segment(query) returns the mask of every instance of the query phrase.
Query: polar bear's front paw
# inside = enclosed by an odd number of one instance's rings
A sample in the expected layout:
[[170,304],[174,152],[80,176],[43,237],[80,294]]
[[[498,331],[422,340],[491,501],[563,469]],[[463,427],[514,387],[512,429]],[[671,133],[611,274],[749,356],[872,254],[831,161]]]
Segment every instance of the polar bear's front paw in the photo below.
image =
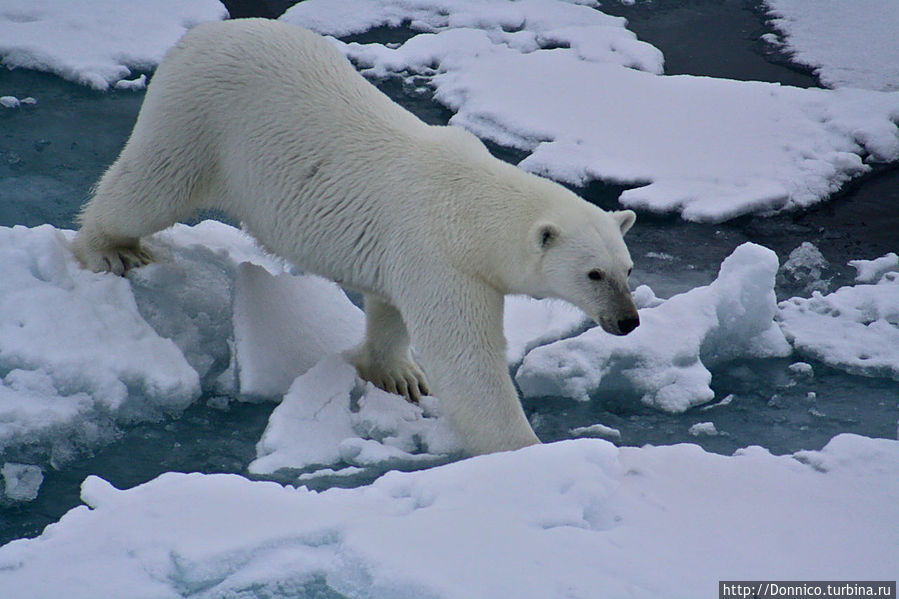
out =
[[418,403],[422,395],[428,395],[429,391],[424,374],[415,362],[410,359],[397,359],[389,362],[366,359],[358,352],[351,359],[360,377],[385,391],[406,397],[410,402]]
[[83,267],[94,272],[110,272],[120,276],[125,274],[128,270],[149,264],[153,259],[151,254],[138,243],[126,245],[107,245],[99,248],[76,237],[73,246],[73,251]]

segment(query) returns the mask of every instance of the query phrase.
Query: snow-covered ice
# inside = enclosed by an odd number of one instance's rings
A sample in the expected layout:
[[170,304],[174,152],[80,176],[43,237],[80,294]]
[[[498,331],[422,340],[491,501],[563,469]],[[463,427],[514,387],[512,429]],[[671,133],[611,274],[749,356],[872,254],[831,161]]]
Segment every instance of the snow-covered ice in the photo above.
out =
[[[610,20],[591,7],[557,2],[553,18],[532,18],[528,10],[547,15],[548,2],[499,3],[486,1],[471,3],[378,1],[345,20],[331,2],[308,0],[289,10],[282,19],[338,36],[381,24],[395,25],[409,18],[411,28],[424,31],[397,47],[380,44],[340,44],[344,52],[369,76],[401,75],[435,87],[435,99],[456,112],[450,121],[484,138],[531,153],[521,164],[524,169],[578,185],[597,179],[638,185],[620,195],[623,205],[658,212],[677,212],[690,221],[723,221],[743,214],[809,206],[828,197],[848,180],[869,170],[867,162],[899,160],[899,94],[857,90],[808,90],[772,84],[688,76],[659,76],[661,60],[624,32],[621,20]],[[606,42],[614,31],[615,43]]]
[[899,441],[839,435],[822,450],[775,457],[760,447],[746,448],[729,457],[706,453],[695,445],[619,449],[600,439],[569,441],[485,456],[413,473],[391,472],[367,487],[316,492],[236,476],[168,473],[133,489],[120,491],[93,475],[81,485],[84,505],[73,509],[36,539],[14,541],[0,549],[0,587],[12,596],[106,599],[114,597],[173,598],[187,595],[218,598],[324,596],[443,599],[593,597],[681,599],[707,596],[720,579],[783,578],[786,566],[790,579],[893,579],[899,556],[899,525],[895,503],[899,490]]
[[641,325],[626,337],[615,337],[595,327],[578,336],[540,347],[527,354],[515,378],[526,397],[559,396],[587,401],[598,389],[634,395],[645,403],[669,412],[679,412],[712,399],[710,365],[737,358],[782,356],[790,354],[790,347],[774,320],[777,309],[773,283],[779,264],[772,250],[748,243],[739,247],[722,263],[718,278],[712,283],[675,296],[654,307],[640,310]]
[[876,283],[882,276],[888,272],[899,271],[899,255],[893,252],[891,252],[873,260],[852,260],[847,263],[857,270],[855,280],[862,283]]
[[[251,395],[280,396],[293,379],[325,355],[345,348],[351,331],[360,329],[362,316],[335,285],[313,277],[286,275],[286,264],[262,251],[249,236],[230,226],[208,220],[192,227],[177,225],[146,241],[158,260],[124,278],[87,272],[76,263],[68,245],[74,233],[47,226],[0,228],[0,450],[19,458],[61,464],[78,452],[99,447],[114,439],[120,425],[153,420],[180,412],[205,392],[233,394],[244,388]],[[284,367],[290,378],[284,382],[284,372],[272,372],[272,364]]]
[[[557,47],[573,50],[576,56],[587,60],[620,64],[652,72],[662,72],[662,53],[649,44],[637,40],[636,35],[625,28],[626,19],[607,15],[594,9],[597,4],[589,0],[528,0],[517,2],[493,0],[307,0],[292,6],[281,18],[285,21],[303,26],[327,35],[346,36],[381,26],[397,27],[406,24],[413,30],[428,33],[458,31],[442,38],[450,43],[431,43],[439,37],[419,36],[405,52],[416,52],[412,47],[420,49],[427,55],[416,56],[416,63],[439,62],[462,49],[465,42],[474,40],[480,48],[484,43],[506,45],[522,52],[531,52],[544,47]],[[379,65],[380,74],[409,67],[405,61]]]
[[523,358],[526,353],[538,346],[579,333],[589,325],[590,319],[581,310],[566,302],[559,300],[539,300],[526,296],[507,296],[504,305],[504,330],[507,343],[507,359],[511,365],[517,365]]
[[364,334],[364,315],[335,283],[313,276],[294,276],[288,273],[274,275],[263,267],[249,263],[242,263],[238,270],[234,296],[234,331],[241,394],[272,397],[285,394],[294,379],[308,370],[324,357],[346,351],[361,342]]
[[829,87],[853,87],[887,91],[899,91],[899,45],[896,33],[899,29],[899,11],[894,0],[816,0],[812,2],[805,0],[764,0],[773,24],[781,33],[793,61],[813,68],[823,84]]
[[71,443],[92,445],[107,435],[101,423],[157,418],[164,412],[178,412],[200,395],[200,379],[175,343],[158,335],[141,316],[127,280],[89,273],[78,266],[67,245],[72,234],[45,225],[32,229],[22,227],[0,228],[0,417],[0,448],[43,446],[39,458],[61,459],[71,448]]
[[160,62],[166,50],[176,42],[187,29],[202,22],[227,18],[227,11],[218,0],[91,0],[5,0],[0,8],[0,64],[10,68],[18,67],[52,72],[66,79],[103,90],[130,76],[133,69],[150,70]]
[[843,287],[827,295],[816,292],[809,298],[794,297],[779,304],[778,320],[787,338],[799,353],[854,374],[887,377],[899,381],[899,272],[885,272],[876,284],[862,284]]
[[424,397],[419,406],[410,403],[402,397],[385,392],[359,380],[353,367],[338,355],[324,360],[296,380],[270,417],[268,425],[257,447],[257,459],[249,465],[249,471],[256,474],[268,474],[283,468],[304,469],[314,466],[330,466],[342,463],[358,466],[415,464],[422,465],[445,460],[446,455],[461,454],[461,447],[447,419],[440,417],[439,408],[434,398]]

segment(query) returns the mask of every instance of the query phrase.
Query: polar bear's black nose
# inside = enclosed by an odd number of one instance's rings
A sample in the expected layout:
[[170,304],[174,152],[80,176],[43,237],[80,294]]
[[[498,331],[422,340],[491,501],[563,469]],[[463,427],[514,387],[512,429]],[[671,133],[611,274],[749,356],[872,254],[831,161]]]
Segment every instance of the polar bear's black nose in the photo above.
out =
[[625,335],[629,333],[635,329],[639,324],[639,317],[632,317],[624,319],[618,321],[618,326],[621,334]]

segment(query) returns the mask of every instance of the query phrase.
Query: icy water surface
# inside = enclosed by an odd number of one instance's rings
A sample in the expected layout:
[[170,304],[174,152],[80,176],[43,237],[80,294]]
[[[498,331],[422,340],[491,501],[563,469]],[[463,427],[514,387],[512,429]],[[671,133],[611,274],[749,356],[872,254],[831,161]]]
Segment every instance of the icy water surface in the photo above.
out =
[[[836,433],[852,432],[874,437],[895,438],[899,407],[899,384],[893,381],[851,376],[811,360],[813,375],[793,373],[788,367],[794,359],[731,362],[713,370],[714,403],[672,416],[601,392],[590,404],[552,398],[525,401],[525,407],[540,437],[547,441],[571,437],[570,429],[600,423],[620,430],[619,444],[634,445],[691,442],[724,454],[755,443],[778,453],[820,448]],[[122,148],[132,126],[144,94],[130,91],[96,92],[43,73],[1,70],[0,94],[37,97],[38,104],[0,112],[0,226],[50,224],[69,229],[92,184]],[[635,261],[634,284],[649,284],[661,298],[713,281],[721,261],[745,240],[771,247],[783,262],[792,250],[806,240],[817,245],[831,266],[823,274],[832,289],[853,279],[847,260],[874,258],[899,247],[899,168],[882,168],[849,186],[836,198],[810,211],[768,218],[745,217],[719,225],[687,224],[675,218],[642,214],[627,239]],[[79,502],[79,485],[87,474],[97,474],[119,487],[131,487],[167,471],[244,472],[275,404],[231,403],[225,407],[204,398],[178,418],[126,429],[117,442],[91,456],[82,457],[57,471],[47,471],[37,500],[16,507],[0,507],[0,542],[35,534]],[[809,73],[790,67],[756,40],[766,31],[763,16],[753,4],[738,1],[658,1],[630,6],[604,2],[604,10],[630,18],[632,30],[666,54],[666,72],[772,81],[801,86],[817,85]],[[391,96],[430,123],[445,123],[451,113],[395,79],[378,83]],[[576,191],[603,207],[613,208],[623,187],[596,183]],[[405,30],[379,30],[352,38],[357,41],[401,41],[409,35]],[[689,428],[704,421],[714,423],[718,435],[693,435]],[[505,148],[491,147],[496,155],[516,163],[522,156]],[[364,484],[377,472],[341,480],[338,484]],[[796,294],[796,288],[778,288],[780,299]],[[275,14],[281,4],[269,1],[264,9]]]

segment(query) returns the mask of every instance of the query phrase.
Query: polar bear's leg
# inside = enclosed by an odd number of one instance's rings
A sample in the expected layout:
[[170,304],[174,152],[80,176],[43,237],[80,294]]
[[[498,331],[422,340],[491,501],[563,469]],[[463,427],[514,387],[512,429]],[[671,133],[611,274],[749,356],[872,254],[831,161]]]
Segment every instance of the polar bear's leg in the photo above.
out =
[[527,419],[508,371],[503,330],[503,295],[479,282],[474,288],[469,280],[456,281],[448,280],[442,294],[429,294],[426,299],[410,297],[410,304],[402,304],[417,356],[427,375],[432,393],[440,399],[443,411],[449,416],[460,439],[472,454],[511,450],[540,443]]
[[366,337],[363,343],[351,352],[350,359],[358,371],[360,377],[389,392],[403,395],[413,402],[419,401],[420,397],[429,393],[424,375],[411,356],[409,335],[402,317],[396,307],[372,295],[365,295]]
[[163,160],[159,153],[153,154],[154,158],[146,155],[152,151],[142,147],[126,147],[122,154],[101,178],[91,199],[85,206],[80,216],[81,227],[72,245],[73,252],[84,267],[97,272],[111,272],[121,275],[131,268],[141,266],[151,261],[151,255],[141,247],[140,238],[168,227],[191,213],[188,200],[190,173],[173,172],[172,161]]

